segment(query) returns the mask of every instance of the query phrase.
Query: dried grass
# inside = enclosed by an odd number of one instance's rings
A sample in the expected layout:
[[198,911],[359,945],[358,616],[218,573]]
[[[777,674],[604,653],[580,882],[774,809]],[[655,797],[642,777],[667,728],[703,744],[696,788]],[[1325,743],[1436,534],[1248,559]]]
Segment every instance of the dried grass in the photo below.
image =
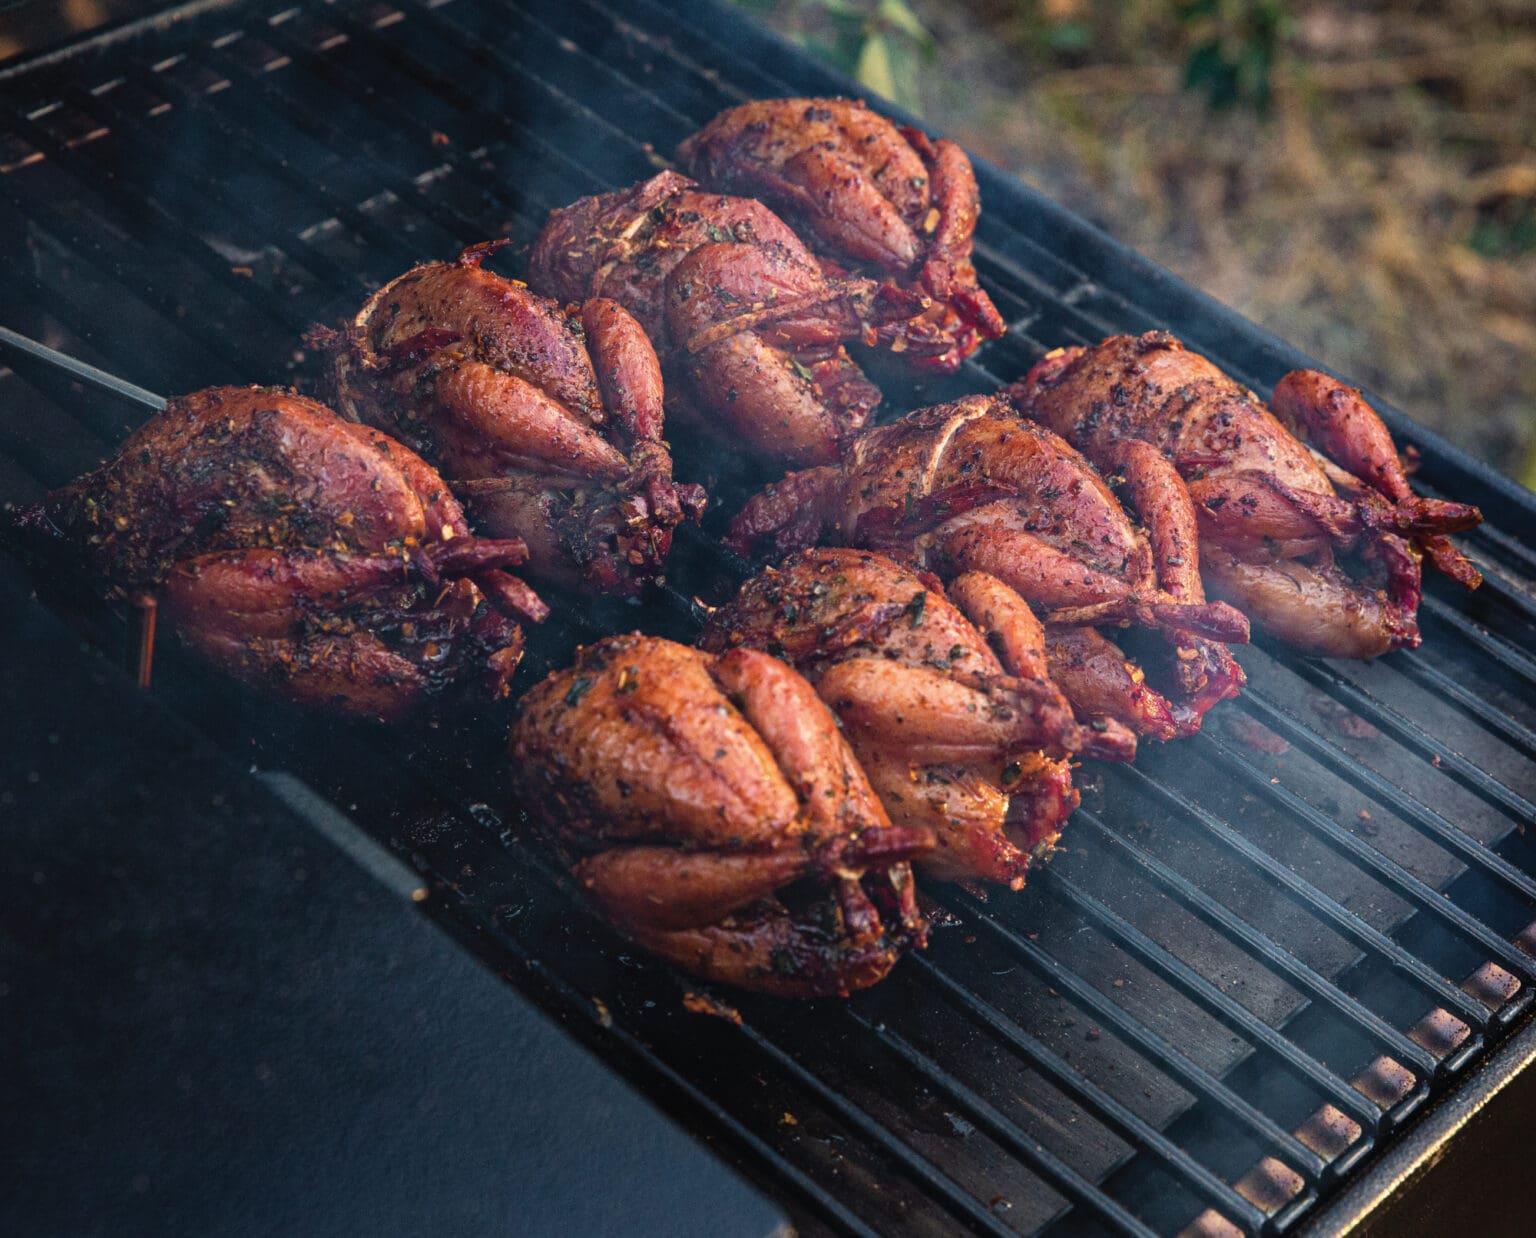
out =
[[[927,116],[937,125],[1210,292],[1504,469],[1536,482],[1536,2],[1414,4],[1408,0],[1297,5],[1295,29],[1273,76],[1273,105],[1267,118],[1242,109],[1215,112],[1180,84],[1189,35],[1169,2],[1060,0],[917,0],[912,6],[938,38],[940,70],[926,86]],[[1065,58],[1044,35],[1061,22],[1076,22],[1093,32],[1088,47]]]

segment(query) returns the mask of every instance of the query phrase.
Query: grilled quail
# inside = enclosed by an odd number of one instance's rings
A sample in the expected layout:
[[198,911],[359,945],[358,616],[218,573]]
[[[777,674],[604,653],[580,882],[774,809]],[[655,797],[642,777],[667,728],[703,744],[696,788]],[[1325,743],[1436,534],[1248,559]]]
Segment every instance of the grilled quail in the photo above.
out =
[[835,461],[843,441],[865,424],[881,396],[842,346],[852,338],[935,354],[949,345],[916,317],[928,307],[928,299],[873,280],[829,278],[786,223],[757,201],[702,192],[687,178],[668,171],[629,189],[584,199],[553,213],[530,253],[530,282],[536,289],[564,301],[609,297],[636,315],[667,367],[669,405],[695,428],[771,464],[805,465]]
[[398,720],[457,680],[481,675],[502,695],[523,649],[519,619],[539,621],[546,610],[533,591],[503,570],[527,557],[522,541],[471,537],[463,511],[430,465],[378,431],[345,421],[312,400],[275,388],[206,389],[174,400],[129,438],[115,458],[19,515],[23,529],[69,547],[107,594],[154,593],[180,637],[222,670],[280,695],[382,720]]
[[899,280],[934,299],[928,321],[950,344],[943,352],[906,352],[918,369],[951,372],[985,340],[1002,336],[1006,325],[988,296],[978,285],[972,258],[973,237],[980,207],[974,171],[964,151],[950,140],[933,141],[915,127],[897,126],[859,101],[835,98],[792,98],[751,101],[722,113],[680,146],[676,155],[683,170],[711,189],[761,199],[795,225],[816,252],[859,273]]
[[978,879],[1022,886],[1030,860],[1049,852],[1078,801],[1067,757],[1075,752],[1128,760],[1135,752],[1135,737],[1114,722],[1099,733],[1076,722],[1070,706],[1046,674],[1045,630],[1016,593],[986,573],[966,573],[952,583],[953,604],[935,578],[906,569],[882,555],[846,549],[819,549],[796,556],[748,581],[734,600],[714,614],[699,643],[714,652],[742,646],[767,650],[801,671],[838,716],[855,753],[894,823],[933,830],[938,846],[915,861],[923,872],[944,879]]
[[1241,607],[1258,625],[1307,653],[1367,658],[1420,643],[1416,612],[1422,594],[1421,557],[1469,588],[1481,577],[1444,535],[1479,524],[1482,515],[1472,506],[1413,495],[1388,432],[1357,391],[1318,371],[1292,371],[1277,385],[1271,407],[1164,332],[1135,336],[1112,337],[1089,349],[1062,349],[1046,357],[1008,391],[1023,411],[1068,438],[1099,463],[1112,466],[1128,453],[1152,450],[1170,461],[1187,496],[1176,500],[1198,513],[1200,562],[1214,592]]
[[572,873],[614,925],[645,948],[702,977],[785,996],[843,993],[876,983],[905,949],[925,943],[927,926],[917,911],[909,861],[933,847],[927,830],[892,826],[824,704],[795,671],[763,653],[742,648],[718,657],[655,637],[611,637],[579,651],[574,665],[547,678],[525,695],[510,743],[516,789],[572,860]]
[[[992,574],[1040,610],[1047,625],[1050,674],[1083,716],[1116,718],[1143,736],[1164,739],[1191,733],[1214,702],[1237,693],[1243,675],[1223,644],[1247,639],[1247,621],[1228,605],[1206,602],[1194,564],[1195,529],[1192,509],[1165,500],[1178,497],[1177,477],[1153,451],[1127,460],[1128,491],[1146,526],[1136,528],[1107,485],[1082,456],[1053,433],[1019,418],[1001,397],[976,396],[915,412],[890,425],[868,430],[850,444],[843,463],[791,474],[750,501],[733,524],[731,542],[743,554],[769,542],[782,552],[825,541],[907,555],[949,580],[971,570]],[[1137,624],[1164,638],[1149,651],[1163,680],[1158,691],[1096,628]]]
[[671,455],[663,439],[662,376],[654,352],[635,320],[614,301],[593,297],[575,315],[480,265],[501,242],[471,246],[452,262],[420,265],[377,291],[343,333],[316,330],[309,337],[332,353],[331,395],[338,410],[401,439],[441,469],[481,527],[498,536],[520,536],[530,545],[529,573],[559,584],[604,593],[630,594],[662,572],[676,524],[703,511],[703,490],[673,483]]

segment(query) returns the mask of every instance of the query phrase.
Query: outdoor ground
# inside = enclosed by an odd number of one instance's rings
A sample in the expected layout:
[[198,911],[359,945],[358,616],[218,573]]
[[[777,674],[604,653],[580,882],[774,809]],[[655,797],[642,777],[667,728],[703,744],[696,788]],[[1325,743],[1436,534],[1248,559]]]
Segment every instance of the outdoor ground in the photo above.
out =
[[928,121],[1325,362],[1383,394],[1407,412],[1536,488],[1536,0],[1340,3],[1242,0],[741,0],[751,11],[878,89],[921,111]]

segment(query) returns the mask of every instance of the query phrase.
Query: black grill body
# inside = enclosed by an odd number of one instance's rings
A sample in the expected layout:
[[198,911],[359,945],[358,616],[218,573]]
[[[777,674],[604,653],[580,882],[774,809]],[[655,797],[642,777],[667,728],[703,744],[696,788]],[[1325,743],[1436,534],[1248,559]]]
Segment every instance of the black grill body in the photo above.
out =
[[[1250,690],[1213,712],[1201,737],[1144,751],[1134,767],[1083,769],[1084,803],[1054,860],[1017,896],[931,891],[944,924],[929,950],[856,999],[795,1005],[723,993],[742,1022],[687,1013],[680,999],[697,986],[638,955],[586,914],[501,789],[498,714],[388,735],[305,716],[218,684],[173,655],[162,660],[157,693],[228,752],[298,775],[431,879],[426,911],[779,1201],[804,1232],[1270,1234],[1353,1223],[1455,1124],[1445,1115],[1507,1084],[1532,1051],[1528,1012],[1536,976],[1536,692],[1536,500],[1390,410],[1398,441],[1419,447],[1423,491],[1481,504],[1490,522],[1465,540],[1488,580],[1474,596],[1433,579],[1421,613],[1424,648],[1362,664],[1301,659],[1262,642],[1240,652]],[[725,8],[650,0],[608,6],[595,0],[308,0],[189,7],[0,72],[0,321],[156,391],[305,377],[299,332],[353,311],[368,291],[416,262],[504,232],[526,244],[552,206],[649,176],[680,139],[741,98],[846,91],[848,86]],[[955,381],[892,388],[887,413],[1011,380],[1050,347],[1164,327],[1261,392],[1305,358],[1020,184],[984,165],[977,267],[1011,328]],[[19,360],[1,388],[0,479],[5,500],[26,501],[97,462],[145,413],[82,391],[45,367]],[[729,588],[730,567],[699,538],[680,547],[671,589],[641,606],[567,604],[536,638],[526,677],[565,660],[573,642],[636,627],[686,639],[698,625],[688,598]],[[60,596],[52,604],[101,643],[119,639],[112,618]]]

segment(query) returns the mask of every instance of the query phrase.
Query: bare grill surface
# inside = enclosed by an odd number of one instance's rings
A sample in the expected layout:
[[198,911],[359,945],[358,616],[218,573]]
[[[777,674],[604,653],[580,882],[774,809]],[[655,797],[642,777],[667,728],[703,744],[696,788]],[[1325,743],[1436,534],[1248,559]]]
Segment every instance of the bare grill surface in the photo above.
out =
[[[1465,540],[1489,581],[1471,598],[1435,580],[1423,607],[1424,648],[1365,664],[1302,660],[1265,644],[1239,651],[1251,688],[1212,714],[1201,737],[1144,751],[1134,768],[1085,768],[1085,807],[1021,896],[931,892],[953,921],[885,984],[848,1002],[783,1003],[728,994],[741,1024],[684,1012],[689,983],[633,952],[574,904],[562,872],[526,838],[496,774],[502,718],[395,738],[237,695],[171,656],[158,690],[229,748],[298,772],[437,881],[430,907],[473,948],[785,1203],[808,1232],[1283,1233],[1315,1209],[1416,1112],[1523,1021],[1536,981],[1536,777],[1536,511],[1528,498],[1431,441],[1420,484],[1483,504],[1491,524]],[[654,3],[316,0],[295,6],[243,3],[0,74],[0,321],[163,393],[220,382],[287,381],[305,325],[334,320],[408,265],[506,231],[527,243],[551,206],[648,176],[677,141],[740,98],[835,90],[821,70],[720,12]],[[1047,348],[1165,326],[1262,391],[1299,358],[1020,186],[983,169],[982,278],[1013,329],[954,385],[896,389],[896,409],[1014,378]],[[143,416],[22,363],[0,377],[0,498],[22,502],[90,467]],[[695,538],[680,546],[671,588],[644,608],[566,603],[536,641],[528,677],[580,640],[637,626],[685,638],[696,628],[688,593],[722,587],[731,565]],[[100,643],[116,640],[110,620],[60,605]]]

